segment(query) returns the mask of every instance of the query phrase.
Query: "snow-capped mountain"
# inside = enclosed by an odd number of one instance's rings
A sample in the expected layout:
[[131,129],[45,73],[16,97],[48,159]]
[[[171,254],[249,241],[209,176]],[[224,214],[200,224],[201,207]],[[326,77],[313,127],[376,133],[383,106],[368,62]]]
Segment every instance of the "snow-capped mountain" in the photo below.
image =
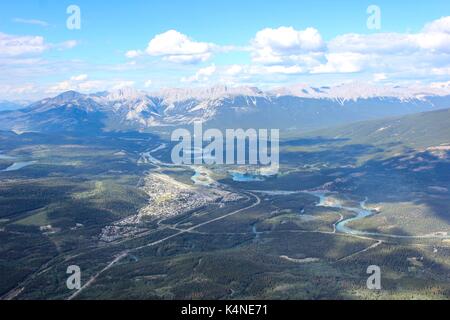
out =
[[406,100],[423,99],[432,96],[445,96],[450,95],[450,88],[448,87],[434,85],[432,86],[415,85],[409,86],[390,86],[374,85],[362,82],[352,82],[330,87],[326,86],[318,87],[314,87],[304,84],[299,84],[275,89],[270,92],[276,95],[290,95],[304,98],[327,99],[335,99],[343,104],[347,101],[356,101],[360,99],[381,98],[396,98],[402,100]]
[[207,126],[219,128],[279,128],[285,130],[305,131],[358,121],[416,113],[450,107],[450,89],[446,87],[399,87],[377,86],[361,83],[351,83],[333,87],[315,87],[300,85],[265,91],[252,87],[234,87],[218,86],[210,88],[166,89],[157,92],[149,93],[129,88],[108,92],[85,94],[71,91],[36,102],[21,110],[0,112],[0,128],[17,132],[36,131],[81,131],[88,132],[93,130],[152,131],[175,126],[187,126],[196,121],[202,121]]
[[239,96],[250,96],[257,97],[266,96],[266,94],[258,88],[254,87],[239,87],[217,86],[206,88],[167,88],[153,93],[150,95],[157,96],[163,98],[166,102],[171,103],[190,100],[192,99],[199,100],[215,100],[223,98],[229,98]]

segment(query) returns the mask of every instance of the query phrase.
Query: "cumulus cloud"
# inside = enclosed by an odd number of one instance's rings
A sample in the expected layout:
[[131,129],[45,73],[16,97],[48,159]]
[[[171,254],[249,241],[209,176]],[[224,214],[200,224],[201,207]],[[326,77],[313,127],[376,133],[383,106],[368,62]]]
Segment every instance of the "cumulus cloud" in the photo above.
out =
[[353,73],[361,71],[364,67],[367,62],[368,58],[367,56],[358,53],[348,52],[343,53],[330,53],[325,55],[327,62],[312,69],[311,73],[315,74],[322,73]]
[[226,75],[235,76],[243,72],[244,67],[240,65],[233,65],[226,68],[225,73]]
[[424,31],[430,33],[434,32],[445,33],[449,34],[450,32],[450,16],[446,16],[448,17],[443,17],[439,19],[433,21],[425,26]]
[[303,30],[297,30],[291,27],[267,28],[257,32],[251,43],[252,58],[253,64],[261,67],[253,69],[263,73],[284,74],[339,74],[368,72],[372,75],[376,74],[375,81],[382,81],[382,74],[387,77],[389,73],[412,76],[414,74],[423,76],[427,74],[443,75],[447,74],[450,67],[450,17],[444,17],[426,24],[419,33],[378,33],[360,34],[352,33],[339,35],[326,42],[322,38],[319,31],[313,28],[307,28]]
[[[252,62],[247,64],[233,64],[226,66],[211,64],[180,80],[189,83],[216,80],[234,83],[266,84],[289,81],[299,75],[313,75],[316,80],[324,74],[333,74],[329,77],[339,79],[339,74],[343,74],[342,78],[359,77],[375,81],[380,81],[402,79],[427,80],[438,85],[446,84],[450,73],[450,17],[443,17],[425,25],[420,31],[413,33],[387,32],[372,32],[365,34],[352,33],[342,34],[325,41],[318,30],[312,27],[297,29],[287,26],[263,29],[255,33],[246,46],[227,46],[199,41],[175,30],[171,30],[154,36],[143,49],[126,51],[125,55],[130,61],[115,68],[109,67],[111,72],[122,72],[146,68],[145,59],[136,59],[143,56],[155,57],[159,60],[180,64],[204,63],[217,54],[226,54],[232,51],[248,52]],[[39,70],[54,70],[41,55],[47,51],[72,48],[79,43],[72,40],[57,44],[48,43],[41,36],[19,36],[0,33],[0,65],[6,70],[14,70],[20,75],[31,74],[30,70],[39,66]],[[54,90],[101,90],[130,86],[135,83],[129,81],[111,80],[98,81],[90,80],[84,73],[52,85]],[[144,79],[140,85],[147,87],[152,86],[152,82]],[[185,70],[181,65],[172,70]],[[180,76],[171,74],[172,79],[179,79]],[[22,83],[26,83],[30,80],[24,77]],[[349,73],[361,73],[355,75]]]
[[190,82],[188,83],[195,82],[202,82],[207,81],[209,80],[211,76],[215,74],[217,69],[215,65],[214,64],[207,67],[199,69],[193,76],[189,77],[184,77],[180,80],[183,82]]
[[196,63],[203,62],[209,59],[212,55],[215,45],[210,43],[202,42],[198,42],[193,40],[187,36],[175,30],[169,30],[167,32],[157,35],[150,41],[146,50],[146,53],[152,56],[162,57],[164,60],[176,63]]
[[319,52],[323,50],[325,46],[319,31],[313,28],[306,28],[308,29],[298,31],[291,27],[282,27],[275,29],[267,28],[258,32],[252,42],[253,50],[253,61],[256,62],[266,64],[277,64],[288,63],[297,60],[306,53],[315,52]]
[[416,35],[415,39],[418,45],[422,49],[429,50],[432,52],[450,53],[450,33],[438,32],[427,32],[425,33],[421,33]]

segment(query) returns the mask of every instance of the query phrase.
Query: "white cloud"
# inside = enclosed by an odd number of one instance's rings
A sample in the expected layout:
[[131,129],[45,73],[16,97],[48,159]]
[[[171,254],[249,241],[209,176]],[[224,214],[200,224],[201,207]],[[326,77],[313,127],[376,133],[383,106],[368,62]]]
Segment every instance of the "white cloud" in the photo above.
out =
[[46,92],[49,94],[59,94],[59,93],[72,90],[86,93],[99,91],[110,90],[116,90],[134,86],[136,82],[127,80],[88,80],[87,75],[79,75],[70,78],[69,80],[65,80],[52,85],[47,88]]
[[152,86],[153,85],[153,81],[151,80],[147,80],[146,82],[145,80],[144,86],[147,88]]
[[234,76],[239,74],[243,72],[243,66],[239,65],[231,65],[233,66],[229,66],[225,71],[226,76],[227,75]]
[[416,34],[382,33],[365,35],[357,34],[347,34],[339,36],[332,40],[328,46],[330,51],[337,52],[349,52],[368,53],[391,54],[395,55],[402,54],[409,54],[422,50],[432,52],[450,52],[450,34],[441,32],[421,32]]
[[421,49],[429,50],[429,51],[438,53],[439,52],[446,53],[450,53],[450,33],[438,32],[429,32],[417,34],[415,38],[416,42]]
[[166,32],[155,36],[149,43],[146,51],[148,55],[162,57],[164,60],[176,63],[197,63],[207,61],[212,55],[214,44],[202,42],[197,42],[191,39],[187,36],[175,30],[170,30]]
[[438,67],[431,69],[431,75],[446,76],[450,76],[450,67]]
[[163,58],[165,61],[173,62],[171,63],[188,64],[195,64],[199,63],[204,62],[210,59],[211,55],[210,53],[206,53],[208,54],[190,55],[173,55],[167,56]]
[[79,83],[76,89],[77,90],[83,92],[89,92],[102,90],[105,86],[105,82],[100,80],[90,80],[88,81],[84,81]]
[[74,40],[70,40],[54,45],[54,47],[56,47],[60,49],[71,49],[75,47],[79,44],[78,41]]
[[450,81],[445,81],[447,82],[435,82],[430,84],[431,89],[432,88],[445,89],[450,89]]
[[439,19],[435,20],[430,23],[427,24],[424,29],[424,32],[430,33],[435,32],[446,33],[450,33],[450,16],[446,16],[448,17],[443,17]]
[[9,97],[12,99],[17,99],[17,95],[20,95],[34,93],[38,91],[37,87],[33,84],[22,84],[24,85],[19,85],[15,86],[11,85],[0,85],[0,94],[4,97]]
[[[226,54],[232,51],[249,52],[252,63],[223,66],[212,64],[184,77],[182,81],[190,83],[194,82],[223,81],[229,83],[246,83],[259,84],[282,83],[300,79],[299,75],[313,75],[311,79],[340,79],[362,78],[375,82],[387,80],[389,74],[389,82],[408,79],[440,83],[446,83],[450,74],[450,17],[443,17],[427,24],[419,31],[414,33],[384,32],[361,34],[351,33],[338,35],[326,42],[316,28],[297,30],[291,27],[265,28],[256,33],[246,46],[220,46],[212,43],[197,41],[175,30],[171,30],[157,35],[149,42],[147,47],[140,50],[130,50],[124,54],[130,60],[120,65],[109,66],[108,72],[132,72],[146,70],[155,66],[154,59],[135,59],[147,55],[169,62],[180,64],[204,63],[217,54]],[[47,43],[41,36],[19,36],[0,33],[0,65],[3,74],[11,74],[23,83],[29,82],[31,75],[48,73],[52,75],[73,70],[90,70],[85,68],[66,68],[64,60],[57,64],[42,58],[42,52],[72,48],[78,44],[74,39],[58,44]],[[95,81],[82,74],[75,75],[71,78],[51,86],[56,90],[103,90],[133,85],[132,81],[113,80]],[[176,72],[187,72],[184,66],[171,66],[166,79],[158,79],[158,84],[178,80],[181,76]],[[148,87],[154,84],[145,78],[140,84]],[[155,74],[147,77],[156,79]],[[161,64],[165,69],[168,64]],[[161,68],[154,71],[161,73]]]
[[373,75],[373,79],[376,83],[377,82],[383,81],[388,79],[387,75],[384,73],[376,73]]
[[24,24],[35,25],[44,27],[48,27],[49,25],[49,23],[48,22],[36,19],[30,19],[16,18],[12,20],[14,21],[12,22]]
[[266,66],[259,70],[260,73],[264,73],[269,74],[284,74],[289,75],[300,74],[305,72],[305,69],[297,65],[292,65],[294,66]]
[[258,63],[269,64],[279,64],[284,63],[298,59],[298,57],[311,52],[321,52],[324,48],[324,43],[320,34],[315,28],[309,28],[299,31],[291,27],[281,27],[276,29],[267,28],[258,32],[252,42],[253,50],[253,61]]
[[183,82],[190,82],[188,83],[195,82],[201,82],[208,81],[211,76],[215,74],[217,69],[215,65],[213,63],[213,65],[200,69],[196,72],[196,74],[190,77],[184,77],[180,80]]
[[362,34],[355,34],[346,34],[338,36],[330,41],[328,44],[328,50],[331,52],[348,52],[370,54],[376,53],[385,54],[396,54],[410,52],[416,50],[417,46],[413,35],[406,34],[388,33]]
[[[383,81],[387,74],[399,77],[426,77],[432,74],[442,76],[447,75],[450,68],[450,17],[444,17],[427,24],[419,33],[378,33],[360,34],[352,33],[339,35],[327,42],[323,40],[318,30],[311,28],[299,31],[291,27],[267,28],[259,31],[251,42],[251,46],[253,66],[251,70],[256,74],[327,74],[367,73],[368,79],[372,76],[374,81]],[[233,75],[230,70],[226,75]]]
[[46,44],[43,37],[37,36],[18,36],[5,34],[0,32],[0,56],[15,57],[25,55],[34,55],[42,53],[50,47]]
[[58,49],[58,50],[74,48],[79,43],[75,40],[70,40],[60,43],[54,44],[50,43],[46,43],[43,37],[39,36],[23,36],[11,35],[0,32],[0,57],[6,58],[23,59],[26,57],[34,56],[38,56],[42,54],[46,51],[52,49]]
[[335,52],[347,52],[368,53],[391,54],[396,55],[403,54],[407,54],[421,51],[450,53],[450,17],[445,17],[427,24],[420,33],[413,34],[393,33],[359,34],[347,34],[341,35],[330,41],[328,45],[329,50]]
[[325,55],[327,62],[312,69],[311,73],[315,74],[324,73],[353,73],[358,72],[362,70],[367,61],[368,57],[364,55],[357,53],[347,52],[345,53],[330,53]]
[[[224,83],[230,85],[241,85],[258,86],[262,83],[268,84],[290,79],[289,77],[305,74],[308,70],[300,66],[296,65],[289,66],[283,65],[258,65],[232,65],[220,68],[217,68],[216,73],[220,83]],[[195,77],[191,77],[192,80]]]
[[51,86],[45,91],[50,94],[58,94],[62,92],[73,90],[83,92],[88,92],[104,90],[107,88],[107,83],[103,81],[99,80],[72,80],[68,80],[62,81]]
[[131,50],[127,52],[126,53],[126,57],[131,59],[136,58],[142,55],[143,53],[142,51],[138,50]]
[[58,92],[56,93],[72,90],[76,90],[76,85],[72,82],[68,80],[66,80],[49,87],[47,91],[49,93],[53,93]]
[[125,88],[132,87],[136,84],[135,83],[134,81],[126,80],[122,80],[124,81],[120,81],[112,85],[111,89],[113,90],[117,90]]
[[88,75],[86,74],[82,74],[80,75],[79,75],[71,77],[71,80],[74,81],[84,81],[88,79]]

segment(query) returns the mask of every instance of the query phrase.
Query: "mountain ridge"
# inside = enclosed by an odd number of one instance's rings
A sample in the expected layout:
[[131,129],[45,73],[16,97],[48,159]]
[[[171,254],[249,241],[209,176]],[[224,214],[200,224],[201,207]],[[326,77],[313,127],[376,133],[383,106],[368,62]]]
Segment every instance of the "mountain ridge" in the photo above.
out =
[[315,137],[319,136],[334,139],[348,139],[349,143],[353,143],[378,145],[394,145],[400,142],[405,146],[418,149],[431,148],[446,150],[450,151],[450,108],[437,110],[402,116],[353,123],[349,125],[315,131],[308,134],[305,136]]
[[178,126],[188,126],[197,121],[201,121],[207,126],[217,128],[279,128],[283,130],[305,132],[326,127],[354,122],[442,109],[450,107],[450,93],[447,88],[430,88],[416,87],[410,90],[403,87],[373,87],[369,85],[352,83],[335,87],[314,88],[302,85],[269,91],[264,91],[254,87],[236,87],[218,86],[209,88],[165,89],[158,92],[149,93],[131,88],[124,88],[110,92],[103,92],[87,94],[71,91],[63,92],[55,97],[43,99],[19,110],[0,112],[0,125],[7,130],[22,132],[33,131],[71,131],[87,129],[91,130],[126,131],[151,131]]

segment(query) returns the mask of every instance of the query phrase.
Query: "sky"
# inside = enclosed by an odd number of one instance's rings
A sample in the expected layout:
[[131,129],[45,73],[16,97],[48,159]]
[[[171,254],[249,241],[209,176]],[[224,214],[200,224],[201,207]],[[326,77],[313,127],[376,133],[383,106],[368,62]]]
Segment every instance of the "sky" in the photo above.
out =
[[194,87],[215,85],[273,87],[301,83],[313,85],[333,85],[350,81],[361,81],[386,84],[422,83],[435,86],[450,86],[450,0],[411,1],[318,0],[314,1],[288,0],[229,0],[225,1],[209,0],[130,0],[126,1],[78,0],[24,0],[3,2],[0,14],[0,99],[19,100],[50,96],[69,90],[92,92],[130,87],[150,91],[166,87]]

